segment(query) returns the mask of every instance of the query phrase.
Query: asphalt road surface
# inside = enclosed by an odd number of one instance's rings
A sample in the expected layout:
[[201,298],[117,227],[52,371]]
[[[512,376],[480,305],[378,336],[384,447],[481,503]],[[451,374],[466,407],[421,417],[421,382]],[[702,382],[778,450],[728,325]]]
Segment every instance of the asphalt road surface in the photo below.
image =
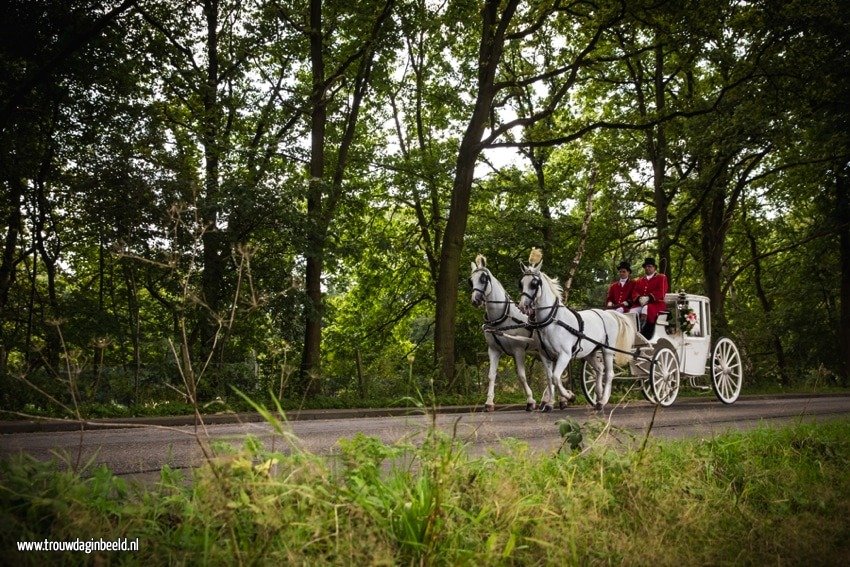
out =
[[[602,442],[639,442],[648,433],[652,438],[710,437],[729,430],[746,430],[756,427],[850,417],[850,395],[827,395],[823,396],[742,397],[734,405],[724,405],[714,399],[679,399],[671,407],[658,409],[645,402],[631,402],[623,406],[609,406],[602,415],[594,412],[584,405],[550,413],[529,412],[513,407],[491,413],[475,412],[359,417],[340,417],[332,412],[310,419],[293,419],[285,424],[286,435],[275,434],[271,426],[264,422],[209,424],[203,428],[184,425],[147,425],[136,427],[111,427],[80,431],[43,431],[0,434],[0,458],[23,452],[44,460],[56,458],[72,467],[82,463],[105,464],[115,473],[141,479],[155,478],[164,463],[176,468],[190,468],[203,462],[202,445],[208,446],[210,440],[226,441],[239,446],[248,434],[261,439],[266,447],[285,452],[296,446],[316,454],[332,455],[338,452],[337,440],[351,437],[358,432],[379,438],[387,443],[421,441],[432,423],[466,443],[472,455],[502,450],[506,439],[517,439],[527,444],[532,451],[544,453],[557,451],[562,442],[556,422],[569,416],[582,424],[585,432]],[[604,430],[611,434],[596,438]]]

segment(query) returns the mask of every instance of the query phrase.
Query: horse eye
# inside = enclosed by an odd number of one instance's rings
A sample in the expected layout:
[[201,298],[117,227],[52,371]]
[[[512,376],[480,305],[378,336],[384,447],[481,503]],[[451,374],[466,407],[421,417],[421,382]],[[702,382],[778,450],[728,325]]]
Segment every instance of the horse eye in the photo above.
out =
[[536,279],[532,279],[530,286],[531,289],[535,290],[538,288],[539,284],[539,280],[535,278]]
[[486,285],[487,283],[487,276],[484,274],[482,274],[479,279],[479,283]]

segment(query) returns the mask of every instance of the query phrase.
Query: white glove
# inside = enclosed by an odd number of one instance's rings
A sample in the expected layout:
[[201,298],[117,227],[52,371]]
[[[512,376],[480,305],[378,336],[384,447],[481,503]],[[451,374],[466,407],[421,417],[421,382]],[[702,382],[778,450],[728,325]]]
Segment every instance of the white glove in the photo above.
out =
[[607,302],[607,304],[608,309],[613,307],[613,303],[611,301]]
[[638,298],[639,302],[641,306],[644,306],[649,303],[650,298],[648,297],[650,296],[643,295]]

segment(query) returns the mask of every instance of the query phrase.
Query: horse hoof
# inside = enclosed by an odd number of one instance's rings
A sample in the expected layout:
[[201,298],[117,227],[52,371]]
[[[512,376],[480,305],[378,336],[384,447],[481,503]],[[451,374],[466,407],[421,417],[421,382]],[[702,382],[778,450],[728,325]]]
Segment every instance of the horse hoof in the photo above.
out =
[[494,404],[485,404],[484,408],[486,412],[492,412],[496,409],[495,408]]
[[553,410],[553,406],[550,404],[544,404],[541,409],[542,412],[544,413],[548,413],[552,411]]
[[566,396],[567,402],[571,402],[570,403],[574,402],[577,398],[576,394],[572,391],[568,391],[568,395]]
[[562,410],[567,409],[568,405],[568,402],[566,401],[561,400],[560,402],[559,400],[559,409]]
[[536,403],[527,403],[526,406],[525,411],[530,412],[536,409]]
[[601,403],[597,402],[594,406],[594,410],[597,412],[602,412],[603,406]]

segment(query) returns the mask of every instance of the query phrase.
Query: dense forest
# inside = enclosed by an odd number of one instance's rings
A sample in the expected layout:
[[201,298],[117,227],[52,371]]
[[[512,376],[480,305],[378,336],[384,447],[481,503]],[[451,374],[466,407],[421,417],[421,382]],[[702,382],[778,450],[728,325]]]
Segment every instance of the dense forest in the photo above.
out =
[[466,0],[11,0],[5,4],[0,41],[0,182],[2,189],[3,246],[0,267],[0,401],[15,411],[71,388],[74,399],[140,404],[179,395],[204,402],[233,395],[231,388],[292,398],[401,396],[427,384],[443,394],[469,392],[482,360],[481,312],[471,306],[466,288],[470,261],[480,252],[511,293],[531,246],[545,250],[545,272],[562,279],[573,307],[600,307],[618,262],[657,257],[673,288],[710,297],[714,331],[735,338],[746,364],[747,383],[850,385],[850,4],[839,0],[572,1]]

